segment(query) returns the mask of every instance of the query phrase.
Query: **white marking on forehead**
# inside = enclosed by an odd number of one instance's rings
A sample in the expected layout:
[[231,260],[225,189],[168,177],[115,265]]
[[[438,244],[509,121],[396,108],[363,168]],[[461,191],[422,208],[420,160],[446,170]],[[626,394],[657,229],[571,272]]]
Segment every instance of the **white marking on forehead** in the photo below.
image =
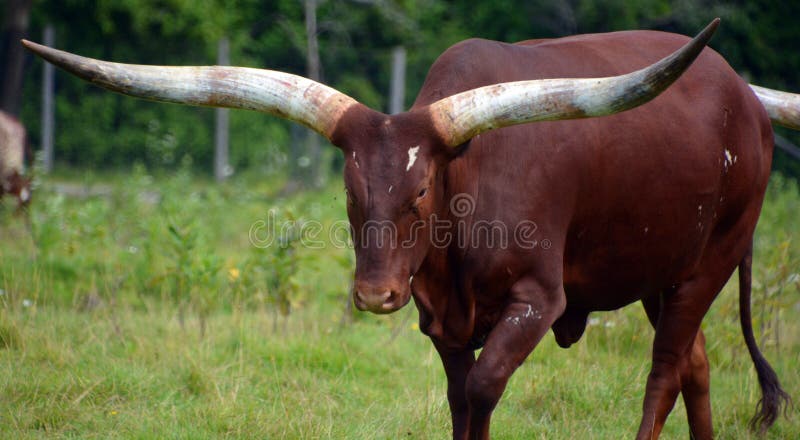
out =
[[420,147],[416,146],[408,149],[408,154],[409,158],[408,163],[406,168],[406,172],[408,172],[414,164],[417,158],[417,154]]

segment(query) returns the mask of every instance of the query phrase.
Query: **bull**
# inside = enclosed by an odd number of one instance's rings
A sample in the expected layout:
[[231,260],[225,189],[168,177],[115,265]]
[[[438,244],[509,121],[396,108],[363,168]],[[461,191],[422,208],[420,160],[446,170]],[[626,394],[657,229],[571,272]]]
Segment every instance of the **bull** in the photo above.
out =
[[31,194],[31,179],[25,175],[25,153],[27,144],[26,137],[26,130],[19,120],[7,113],[0,111],[0,199],[5,194],[10,194],[17,199],[18,207],[24,207],[30,202]]
[[[25,46],[46,60],[82,78],[114,91],[156,101],[256,110],[296,121],[319,132],[345,153],[344,179],[356,258],[353,300],[358,309],[378,313],[395,312],[414,298],[421,331],[430,337],[442,360],[447,380],[454,439],[488,439],[491,415],[513,373],[550,329],[563,348],[580,339],[591,311],[613,310],[640,300],[656,332],[638,439],[657,438],[680,392],[685,402],[693,438],[712,438],[709,369],[700,322],[735,268],[739,267],[741,327],[763,391],[753,423],[762,430],[772,425],[789,398],[754,341],[750,313],[752,239],[770,173],[773,139],[771,120],[794,127],[800,126],[795,95],[748,86],[716,52],[704,47],[719,23],[717,19],[692,40],[677,34],[637,31],[526,41],[514,44],[474,39],[456,44],[436,59],[410,111],[392,116],[371,109],[325,85],[287,73],[234,67],[163,67],[119,64],[85,58],[25,41]],[[507,240],[473,239],[481,229],[488,237],[506,226]]]

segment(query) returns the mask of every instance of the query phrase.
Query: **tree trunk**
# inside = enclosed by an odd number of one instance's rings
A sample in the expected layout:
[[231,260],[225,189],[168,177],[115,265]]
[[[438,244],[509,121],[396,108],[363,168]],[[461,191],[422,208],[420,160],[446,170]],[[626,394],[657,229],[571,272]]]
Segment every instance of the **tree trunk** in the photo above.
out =
[[[54,163],[55,110],[54,66],[50,63],[44,63],[42,82],[41,139],[41,149],[43,153],[43,172],[48,173],[52,170]],[[44,44],[54,48],[54,30],[52,26],[48,24],[45,29],[43,37]]]
[[15,116],[19,115],[22,96],[22,86],[25,55],[23,48],[19,41],[27,35],[32,0],[7,0],[4,13],[2,44],[2,53],[0,53],[0,80],[2,84],[0,91],[0,109]]
[[[327,168],[324,163],[324,159],[320,137],[316,132],[306,129],[298,130],[292,130],[292,150],[289,155],[291,162],[291,177],[294,182],[289,186],[318,187],[324,185],[326,178],[324,172]],[[303,8],[305,13],[306,33],[306,76],[315,81],[320,81],[322,77],[319,56],[319,43],[317,39],[317,8],[321,0],[303,0]]]

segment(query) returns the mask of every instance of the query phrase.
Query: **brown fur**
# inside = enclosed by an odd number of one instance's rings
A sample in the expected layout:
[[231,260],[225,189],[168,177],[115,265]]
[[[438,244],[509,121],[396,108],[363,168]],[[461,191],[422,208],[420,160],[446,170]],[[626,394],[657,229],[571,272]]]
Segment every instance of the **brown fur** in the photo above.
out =
[[30,202],[31,186],[31,180],[24,175],[24,159],[27,142],[25,129],[19,120],[4,112],[0,112],[0,200],[4,194],[13,195],[17,200],[20,207],[25,206]]
[[[688,41],[679,35],[643,31],[581,36],[510,44],[472,39],[453,46],[435,62],[411,111],[390,117],[357,105],[349,110],[332,139],[344,151],[348,214],[353,228],[357,262],[354,296],[357,307],[384,314],[399,309],[413,296],[420,315],[420,326],[439,350],[448,378],[448,396],[453,417],[454,438],[488,438],[489,420],[509,378],[551,327],[563,347],[579,340],[589,311],[615,309],[640,300],[658,305],[649,308],[656,329],[652,369],[648,382],[638,439],[656,438],[680,390],[684,391],[693,436],[708,439],[712,432],[707,388],[708,370],[699,325],[709,306],[746,253],[755,228],[769,174],[772,151],[772,128],[764,109],[748,87],[717,53],[707,48],[683,77],[654,101],[630,111],[603,118],[527,124],[484,133],[453,152],[436,139],[425,115],[426,105],[455,93],[498,82],[561,77],[602,77],[630,72],[656,61]],[[397,227],[398,243],[410,238],[416,222],[423,221],[417,236],[428,237],[435,219],[463,223],[468,231],[483,222],[498,221],[511,226],[527,221],[535,222],[539,246],[529,250],[512,243],[503,249],[482,244],[437,246],[424,239],[409,248],[377,246],[362,233],[369,221],[391,222]],[[475,208],[464,217],[450,211],[453,198],[467,195]],[[406,172],[408,148],[420,146],[416,164]],[[464,236],[455,225],[447,230],[454,239]],[[484,346],[476,361],[472,350]]]

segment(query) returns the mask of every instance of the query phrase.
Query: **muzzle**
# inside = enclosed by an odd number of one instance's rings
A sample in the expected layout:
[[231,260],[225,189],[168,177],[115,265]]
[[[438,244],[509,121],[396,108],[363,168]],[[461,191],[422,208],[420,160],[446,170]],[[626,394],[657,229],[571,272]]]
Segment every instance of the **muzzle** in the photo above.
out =
[[410,290],[406,285],[404,289],[399,286],[392,286],[387,283],[375,284],[356,281],[353,292],[353,298],[356,308],[362,311],[367,311],[378,314],[387,314],[398,310],[407,304],[410,299]]

